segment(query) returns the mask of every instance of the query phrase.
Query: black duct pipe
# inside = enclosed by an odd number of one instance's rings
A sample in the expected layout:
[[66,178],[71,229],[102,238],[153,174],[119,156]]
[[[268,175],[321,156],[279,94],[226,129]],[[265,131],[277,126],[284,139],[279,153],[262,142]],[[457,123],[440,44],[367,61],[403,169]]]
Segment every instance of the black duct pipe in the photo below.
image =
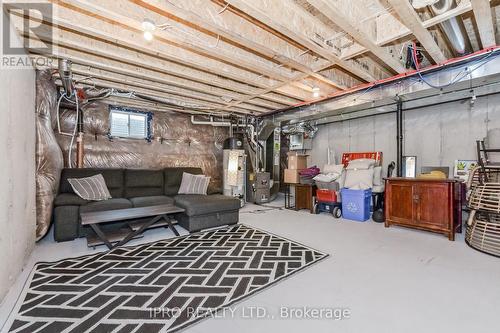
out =
[[398,97],[397,102],[396,118],[397,128],[397,176],[400,177],[403,175],[402,160],[403,162],[403,139],[404,141],[403,134],[403,103],[400,97]]

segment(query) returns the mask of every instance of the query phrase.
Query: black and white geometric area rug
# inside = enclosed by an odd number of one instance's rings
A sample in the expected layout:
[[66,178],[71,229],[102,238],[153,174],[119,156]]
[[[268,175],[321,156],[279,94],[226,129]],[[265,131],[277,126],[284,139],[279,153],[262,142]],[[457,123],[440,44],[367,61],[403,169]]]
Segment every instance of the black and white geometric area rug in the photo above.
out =
[[245,298],[327,257],[324,253],[281,237],[243,225],[238,225],[221,229],[198,233],[136,246],[124,247],[101,253],[49,263],[38,263],[34,268],[14,312],[14,318],[9,332],[149,332],[173,332],[182,329],[219,310]]

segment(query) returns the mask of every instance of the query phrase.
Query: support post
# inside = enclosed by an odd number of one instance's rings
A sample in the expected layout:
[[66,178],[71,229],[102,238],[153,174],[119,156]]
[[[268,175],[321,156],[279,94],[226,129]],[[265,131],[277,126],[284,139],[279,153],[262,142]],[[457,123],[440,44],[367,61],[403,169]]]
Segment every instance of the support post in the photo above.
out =
[[403,103],[400,97],[398,95],[397,100],[396,120],[397,124],[397,176],[402,178],[403,172],[403,166],[402,164],[403,160],[403,139],[404,141],[403,134]]

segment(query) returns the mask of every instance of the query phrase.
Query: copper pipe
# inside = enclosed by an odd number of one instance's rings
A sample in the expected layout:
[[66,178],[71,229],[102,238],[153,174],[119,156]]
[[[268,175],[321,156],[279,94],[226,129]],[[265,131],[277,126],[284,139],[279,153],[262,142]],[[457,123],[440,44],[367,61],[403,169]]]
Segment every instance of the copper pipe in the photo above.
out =
[[76,164],[77,168],[83,168],[84,162],[84,150],[83,133],[81,132],[79,132],[77,136],[76,151]]

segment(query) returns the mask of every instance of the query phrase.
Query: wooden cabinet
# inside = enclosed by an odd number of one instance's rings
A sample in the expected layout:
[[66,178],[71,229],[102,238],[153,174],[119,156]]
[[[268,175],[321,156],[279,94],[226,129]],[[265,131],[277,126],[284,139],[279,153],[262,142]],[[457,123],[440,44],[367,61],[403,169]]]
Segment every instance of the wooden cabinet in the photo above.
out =
[[313,198],[315,194],[315,186],[311,185],[295,184],[295,210],[308,209],[312,214],[314,209]]
[[456,229],[461,229],[461,210],[460,183],[454,180],[438,180],[406,178],[388,178],[386,181],[385,201],[386,217],[385,226],[396,225],[442,233],[448,236],[453,242]]

